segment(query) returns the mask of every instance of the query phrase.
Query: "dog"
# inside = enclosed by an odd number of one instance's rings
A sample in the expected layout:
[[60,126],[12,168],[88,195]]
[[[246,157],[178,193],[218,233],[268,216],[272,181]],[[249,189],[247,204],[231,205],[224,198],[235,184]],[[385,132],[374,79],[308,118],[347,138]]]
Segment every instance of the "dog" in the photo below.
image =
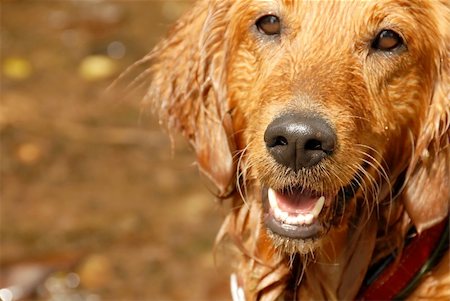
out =
[[196,155],[198,167],[215,189],[216,198],[230,201],[232,207],[217,237],[218,242],[230,238],[238,252],[232,284],[233,300],[325,300],[450,299],[450,282],[448,238],[450,148],[449,144],[450,104],[449,95],[450,3],[446,1],[393,0],[379,1],[206,0],[197,2],[176,24],[165,39],[148,55],[135,65],[152,64],[130,86],[148,85],[144,101],[156,109],[161,122],[172,133],[179,132],[187,139]]

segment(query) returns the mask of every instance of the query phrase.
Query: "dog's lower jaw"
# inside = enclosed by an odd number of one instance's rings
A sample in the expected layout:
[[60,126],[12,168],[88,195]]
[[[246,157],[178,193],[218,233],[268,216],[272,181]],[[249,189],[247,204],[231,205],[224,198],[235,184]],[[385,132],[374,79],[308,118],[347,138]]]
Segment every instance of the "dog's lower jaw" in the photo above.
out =
[[[276,220],[270,213],[264,213],[263,216],[264,223],[268,236],[271,240],[275,248],[280,251],[289,255],[298,253],[304,255],[310,254],[313,255],[316,250],[320,246],[323,235],[326,233],[322,224],[317,221],[308,226],[298,226],[303,229],[297,229],[297,227],[289,224],[285,225],[281,222]],[[286,228],[292,228],[292,232],[290,236],[286,236]],[[281,229],[280,233],[277,233],[277,229]]]

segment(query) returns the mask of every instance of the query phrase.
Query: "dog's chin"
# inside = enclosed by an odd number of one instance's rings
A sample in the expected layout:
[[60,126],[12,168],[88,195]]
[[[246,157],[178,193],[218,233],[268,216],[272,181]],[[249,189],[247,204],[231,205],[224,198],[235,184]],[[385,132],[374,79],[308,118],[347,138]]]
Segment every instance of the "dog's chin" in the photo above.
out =
[[320,245],[322,241],[322,238],[314,239],[293,239],[289,238],[276,234],[269,229],[271,228],[267,228],[268,235],[276,249],[289,255],[294,254],[299,254],[303,255],[314,254],[315,251],[320,248]]
[[331,194],[323,194],[310,190],[302,188],[290,188],[283,190],[276,190],[266,187],[262,189],[263,216],[263,220],[269,236],[272,240],[275,247],[280,250],[290,254],[298,253],[303,254],[314,253],[314,251],[320,247],[330,229],[343,214],[339,209],[335,202],[342,203],[354,198],[355,188],[352,184],[348,187],[341,190],[341,193]]

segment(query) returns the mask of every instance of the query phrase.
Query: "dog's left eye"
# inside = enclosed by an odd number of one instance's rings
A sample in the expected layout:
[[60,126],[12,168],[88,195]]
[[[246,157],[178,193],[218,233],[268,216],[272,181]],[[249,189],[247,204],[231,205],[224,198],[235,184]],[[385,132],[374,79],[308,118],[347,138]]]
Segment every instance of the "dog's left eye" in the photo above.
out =
[[279,17],[278,17],[274,15],[265,15],[260,18],[256,21],[256,25],[259,31],[267,35],[276,35],[280,33],[281,31],[281,23]]
[[403,40],[400,36],[399,34],[392,30],[382,30],[376,37],[372,43],[371,47],[374,49],[384,51],[390,51],[395,49],[403,45]]

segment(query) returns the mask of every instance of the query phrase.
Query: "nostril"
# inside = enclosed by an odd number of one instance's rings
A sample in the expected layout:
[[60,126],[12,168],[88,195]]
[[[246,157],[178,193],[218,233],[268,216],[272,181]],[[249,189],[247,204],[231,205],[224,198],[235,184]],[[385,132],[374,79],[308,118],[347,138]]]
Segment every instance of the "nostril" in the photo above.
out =
[[276,136],[267,143],[268,148],[269,147],[284,146],[288,144],[288,139],[282,136]]
[[278,146],[285,146],[289,144],[289,136],[285,129],[286,128],[282,125],[276,125],[273,124],[267,127],[265,134],[264,132],[264,140],[266,145],[269,149],[274,148]]
[[324,141],[323,141],[316,139],[311,139],[306,141],[304,145],[304,149],[307,151],[321,151],[325,153],[326,155],[330,155],[333,153],[334,149],[335,142],[333,138],[334,137],[329,137],[329,139],[324,139]]
[[314,139],[309,139],[311,140],[306,141],[305,146],[304,145],[305,150],[323,150],[322,147],[322,142],[318,140]]

